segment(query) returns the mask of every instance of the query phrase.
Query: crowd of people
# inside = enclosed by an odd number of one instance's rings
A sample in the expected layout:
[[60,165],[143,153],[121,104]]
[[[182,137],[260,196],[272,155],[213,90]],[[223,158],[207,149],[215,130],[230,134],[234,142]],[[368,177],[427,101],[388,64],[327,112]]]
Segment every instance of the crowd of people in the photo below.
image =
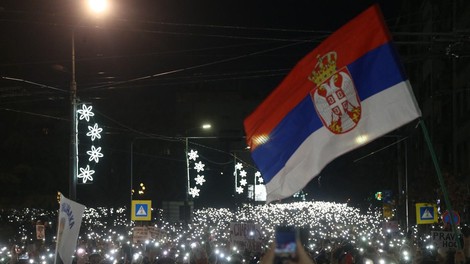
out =
[[[124,208],[86,208],[84,215],[74,260],[78,264],[121,263],[154,264],[187,263],[201,264],[216,263],[256,263],[267,264],[272,261],[271,248],[274,242],[274,230],[276,226],[285,225],[294,226],[300,230],[299,248],[315,263],[464,263],[470,257],[469,244],[466,226],[462,225],[457,231],[462,234],[459,241],[460,247],[442,248],[433,243],[431,235],[432,230],[442,231],[442,224],[428,225],[424,229],[414,225],[408,229],[393,225],[383,217],[381,208],[362,211],[358,208],[338,203],[313,201],[282,204],[246,205],[234,209],[222,208],[206,208],[195,210],[190,221],[169,222],[164,219],[162,210],[153,209],[152,221],[140,222],[130,222],[128,211]],[[38,209],[0,210],[0,264],[31,263],[43,264],[54,263],[55,255],[55,240],[57,211],[49,211]],[[134,231],[138,229],[147,231],[138,235]]]

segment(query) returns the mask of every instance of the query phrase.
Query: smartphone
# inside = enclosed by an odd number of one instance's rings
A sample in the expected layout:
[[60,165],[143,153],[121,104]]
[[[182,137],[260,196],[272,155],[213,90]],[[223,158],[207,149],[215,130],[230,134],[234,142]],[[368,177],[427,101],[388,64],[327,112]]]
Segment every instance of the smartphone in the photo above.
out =
[[298,235],[298,229],[293,226],[278,226],[275,230],[275,240],[276,244],[275,253],[278,258],[285,259],[294,259],[296,254],[297,246],[296,242]]

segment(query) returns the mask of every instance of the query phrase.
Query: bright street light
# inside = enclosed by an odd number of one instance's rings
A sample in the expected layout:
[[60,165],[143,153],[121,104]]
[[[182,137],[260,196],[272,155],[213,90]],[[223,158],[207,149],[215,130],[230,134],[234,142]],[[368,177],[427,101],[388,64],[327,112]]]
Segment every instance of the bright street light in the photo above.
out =
[[91,11],[96,14],[104,13],[108,8],[108,1],[106,0],[88,0],[88,6]]

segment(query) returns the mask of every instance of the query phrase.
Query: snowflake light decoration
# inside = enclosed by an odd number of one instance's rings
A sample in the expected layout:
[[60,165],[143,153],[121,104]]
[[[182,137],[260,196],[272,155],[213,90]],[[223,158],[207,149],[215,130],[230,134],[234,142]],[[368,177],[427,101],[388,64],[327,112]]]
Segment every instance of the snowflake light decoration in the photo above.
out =
[[91,150],[87,151],[87,153],[90,157],[89,156],[89,161],[90,161],[94,160],[97,164],[99,162],[99,158],[104,156],[102,155],[104,154],[100,153],[101,149],[101,147],[96,148],[96,147],[92,145],[91,148]]
[[192,188],[190,188],[189,193],[193,198],[197,196],[199,196],[200,189],[199,189],[196,187]]
[[[244,169],[245,166],[240,162],[235,162],[234,171],[233,176],[234,174],[236,184],[235,186],[235,190],[238,194],[242,194],[245,190],[244,188],[248,185],[248,170]],[[254,183],[255,185],[264,183],[263,182],[263,178],[261,177],[261,173],[257,170],[254,174]]]
[[[189,186],[188,190],[188,194],[192,196],[194,198],[198,196],[201,190],[201,189],[197,188],[196,185],[202,186],[206,181],[203,174],[199,174],[204,171],[205,164],[201,161],[199,160],[198,162],[199,154],[198,156],[198,151],[193,150],[189,150],[191,151],[187,154],[188,156],[188,166],[190,166],[189,161],[193,161],[194,166],[193,169],[197,171],[197,176],[193,178],[194,182],[194,183]],[[195,185],[192,188],[191,185]],[[190,182],[187,183],[190,184]]]
[[101,137],[100,133],[104,130],[103,129],[98,127],[98,124],[95,123],[93,127],[92,126],[88,126],[89,132],[85,135],[91,137],[91,139],[93,142],[96,138],[100,139]]
[[199,172],[204,171],[204,168],[205,164],[203,164],[200,160],[199,162],[195,164],[194,169],[198,170],[196,171]]
[[247,180],[245,179],[241,179],[240,181],[240,185],[243,186],[245,186],[247,184]]
[[[81,183],[93,182],[93,178],[92,175],[96,172],[91,169],[95,164],[99,163],[100,158],[104,156],[101,152],[102,148],[99,146],[97,146],[97,141],[101,138],[103,130],[97,123],[93,122],[92,117],[94,117],[93,108],[91,105],[87,106],[86,104],[83,104],[80,109],[77,110],[77,135],[78,133],[79,125],[78,121],[82,120],[86,121],[86,127],[88,128],[88,132],[85,134],[89,139],[92,143],[90,148],[85,151],[88,156],[87,162],[82,161],[83,167],[79,168],[79,173],[77,176],[78,179],[81,179]],[[79,142],[87,143],[87,140],[76,140]],[[79,145],[79,150],[83,149],[82,145]],[[78,156],[77,158],[77,167],[78,165]]]
[[87,107],[84,103],[82,106],[82,109],[77,110],[77,111],[80,115],[79,120],[83,120],[84,119],[88,122],[90,121],[90,117],[93,117],[94,115],[94,113],[92,111],[92,106]]
[[78,178],[82,178],[83,179],[83,183],[86,183],[88,181],[93,181],[93,177],[92,176],[95,172],[94,170],[90,170],[89,164],[88,166],[87,164],[86,168],[80,168],[80,172],[77,176]]
[[195,179],[197,185],[203,185],[203,183],[207,180],[205,180],[203,175],[197,175],[197,177]]
[[190,160],[197,161],[195,160],[199,157],[198,152],[198,151],[191,150],[189,154],[188,153],[189,159]]
[[243,169],[243,167],[242,163],[237,163],[235,166],[235,170],[239,170]]
[[255,183],[258,182],[256,183],[261,183],[261,185],[264,181],[264,179],[262,177],[260,172],[258,170],[255,174]]

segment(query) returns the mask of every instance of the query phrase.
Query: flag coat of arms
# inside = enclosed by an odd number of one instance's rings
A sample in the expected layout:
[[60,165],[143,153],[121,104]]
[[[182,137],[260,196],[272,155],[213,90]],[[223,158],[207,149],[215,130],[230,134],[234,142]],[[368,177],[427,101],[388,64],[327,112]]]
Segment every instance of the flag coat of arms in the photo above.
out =
[[58,221],[57,241],[56,252],[56,264],[61,262],[57,262],[59,256],[62,263],[67,264],[72,264],[72,258],[76,249],[77,242],[85,206],[68,199],[61,194],[60,199],[60,205]]
[[273,92],[244,121],[247,142],[251,149],[253,159],[261,172],[266,183],[268,202],[285,198],[302,189],[312,179],[318,175],[325,166],[338,156],[357,148],[420,117],[421,113],[392,42],[378,5],[373,5],[336,31],[302,59],[298,63]]

